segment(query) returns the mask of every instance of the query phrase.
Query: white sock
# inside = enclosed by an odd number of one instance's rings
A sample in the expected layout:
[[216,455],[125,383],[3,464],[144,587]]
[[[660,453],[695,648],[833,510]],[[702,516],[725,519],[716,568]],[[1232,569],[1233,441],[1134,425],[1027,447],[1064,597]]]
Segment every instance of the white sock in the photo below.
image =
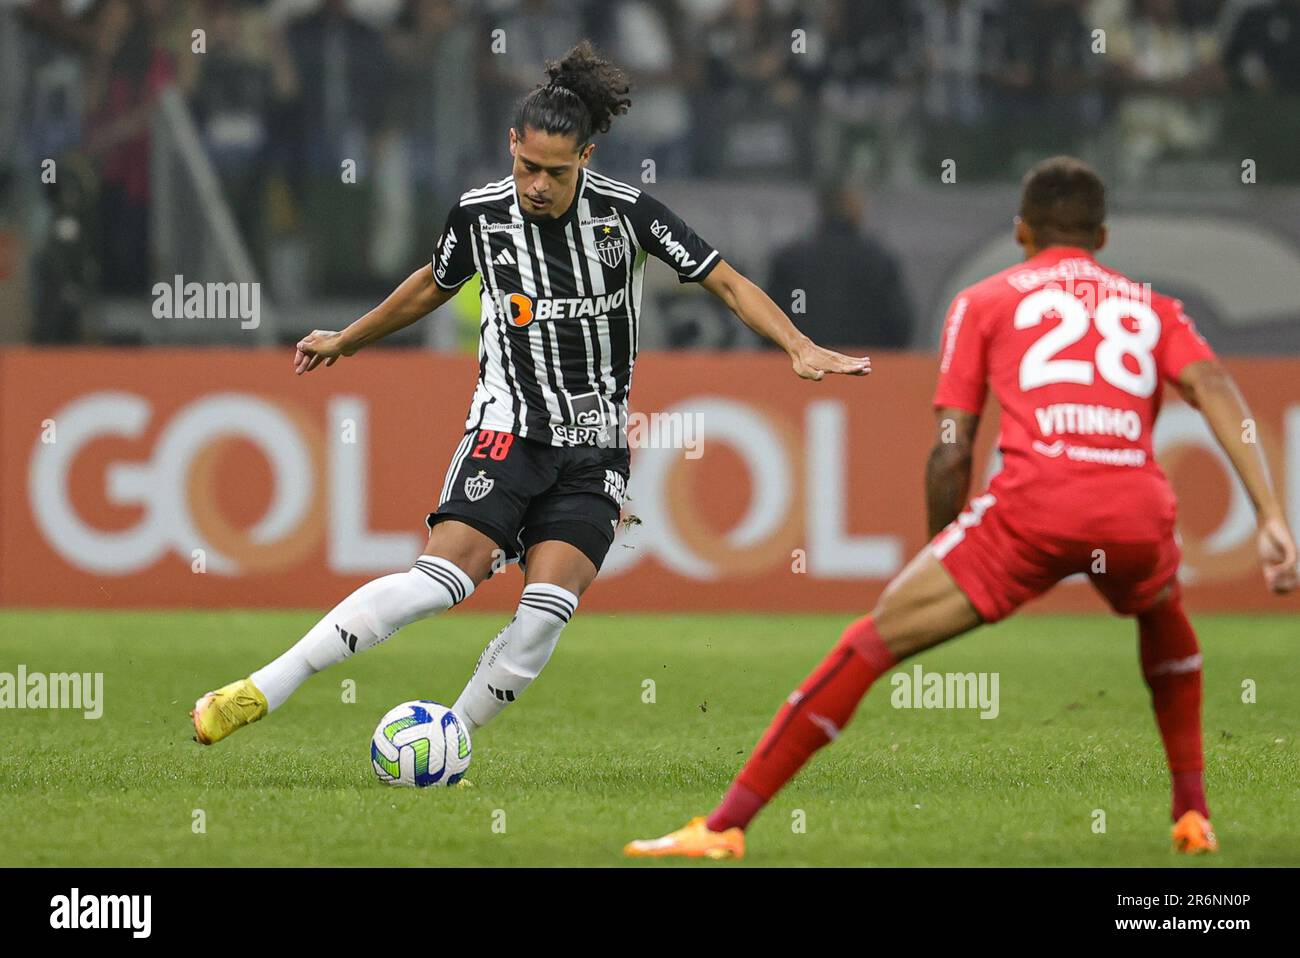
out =
[[474,591],[475,585],[466,574],[451,562],[440,557],[420,556],[411,570],[382,577],[366,583],[336,606],[288,651],[250,676],[253,683],[267,698],[269,710],[275,710],[312,674],[382,642],[403,626],[443,611],[465,599]]
[[468,724],[471,735],[497,715],[532,683],[548,661],[563,629],[576,609],[579,597],[564,589],[551,584],[538,583],[525,586],[515,616],[484,650],[468,683],[453,706],[453,712]]

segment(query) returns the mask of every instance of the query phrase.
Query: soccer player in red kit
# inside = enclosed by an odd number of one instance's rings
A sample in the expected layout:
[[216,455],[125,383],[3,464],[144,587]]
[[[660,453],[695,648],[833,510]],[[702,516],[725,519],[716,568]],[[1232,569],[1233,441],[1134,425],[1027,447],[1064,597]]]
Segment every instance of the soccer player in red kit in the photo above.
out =
[[[1153,456],[1151,434],[1160,405],[1162,381],[1172,383],[1205,418],[1251,498],[1258,518],[1258,550],[1266,584],[1274,593],[1288,593],[1297,585],[1296,548],[1257,444],[1242,442],[1241,423],[1251,416],[1234,384],[1176,300],[1149,291],[1093,258],[1106,240],[1104,186],[1095,172],[1078,160],[1060,156],[1036,165],[1025,178],[1015,236],[1027,259],[964,290],[952,304],[945,324],[934,404],[939,435],[925,470],[930,542],[886,588],[873,612],[851,624],[819,667],[788,698],[717,809],[663,838],[631,842],[624,850],[629,856],[741,857],[747,824],[819,748],[838,736],[874,680],[907,657],[1005,616],[1067,576],[1084,572],[1116,613],[1137,618],[1141,662],[1171,772],[1174,849],[1191,853],[1217,850],[1204,791],[1201,722],[1202,674],[1198,642],[1180,602],[1174,494]],[[1001,473],[960,511],[969,488],[973,441],[989,388],[1001,404]]]

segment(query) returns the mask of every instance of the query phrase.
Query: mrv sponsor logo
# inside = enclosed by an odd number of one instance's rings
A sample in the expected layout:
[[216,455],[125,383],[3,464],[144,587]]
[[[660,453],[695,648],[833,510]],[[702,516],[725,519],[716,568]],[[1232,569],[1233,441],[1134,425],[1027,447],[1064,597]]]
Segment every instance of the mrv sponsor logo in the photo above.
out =
[[260,284],[255,282],[202,283],[185,281],[182,275],[176,274],[172,283],[160,282],[152,286],[153,299],[152,315],[158,319],[240,319],[241,329],[256,329],[260,324]]
[[698,261],[691,257],[688,251],[680,241],[674,239],[668,226],[655,219],[651,226],[651,233],[659,240],[662,245],[664,252],[678,264],[679,268],[684,270],[696,265]]
[[435,272],[438,279],[445,279],[451,256],[458,242],[454,228],[449,228],[441,240],[441,247],[439,251],[437,268]]
[[56,895],[51,900],[50,926],[54,929],[66,930],[85,929],[128,929],[134,938],[149,938],[151,933],[151,895],[82,895],[75,886],[68,895]]
[[103,712],[103,673],[52,673],[28,672],[25,665],[20,664],[16,673],[0,672],[0,709],[53,709],[82,710],[84,719],[99,719]]
[[1000,711],[999,693],[1000,673],[951,673],[925,672],[918,662],[910,672],[895,672],[891,678],[891,705],[896,709],[980,709],[980,719],[995,719]]

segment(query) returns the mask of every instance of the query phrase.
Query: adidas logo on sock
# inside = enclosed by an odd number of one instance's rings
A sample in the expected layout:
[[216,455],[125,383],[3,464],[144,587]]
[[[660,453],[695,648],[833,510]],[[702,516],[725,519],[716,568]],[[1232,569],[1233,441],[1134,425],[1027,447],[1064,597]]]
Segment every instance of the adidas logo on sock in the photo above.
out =
[[515,261],[508,249],[503,248],[493,261],[497,265],[515,265]]
[[495,688],[489,684],[487,686],[489,692],[490,692],[501,701],[510,702],[514,702],[516,697],[514,692],[510,690],[504,690]]
[[344,643],[346,644],[351,652],[355,653],[358,639],[356,634],[347,632],[340,626],[336,624],[335,627]]

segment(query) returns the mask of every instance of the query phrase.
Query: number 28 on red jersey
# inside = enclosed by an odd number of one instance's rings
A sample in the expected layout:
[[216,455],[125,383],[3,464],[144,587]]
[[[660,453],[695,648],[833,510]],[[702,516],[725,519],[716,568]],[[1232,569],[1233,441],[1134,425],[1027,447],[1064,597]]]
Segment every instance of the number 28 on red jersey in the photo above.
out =
[[981,281],[960,294],[950,308],[941,343],[940,375],[933,404],[980,413],[990,387],[1003,410],[999,445],[1004,461],[1003,487],[1019,487],[1035,481],[1065,482],[1084,477],[1093,480],[1114,472],[1150,471],[1164,481],[1153,461],[1151,433],[1160,405],[1161,381],[1174,381],[1186,364],[1214,357],[1178,302],[1101,265],[1084,249],[1053,247],[1018,265]]

